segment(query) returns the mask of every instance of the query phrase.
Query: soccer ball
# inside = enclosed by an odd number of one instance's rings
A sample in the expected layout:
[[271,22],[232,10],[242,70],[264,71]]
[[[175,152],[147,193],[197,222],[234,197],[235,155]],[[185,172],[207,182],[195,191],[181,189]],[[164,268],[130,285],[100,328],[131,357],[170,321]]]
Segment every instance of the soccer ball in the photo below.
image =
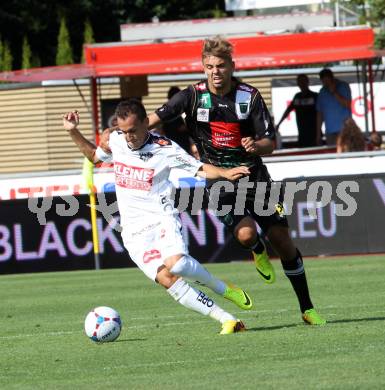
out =
[[88,313],[85,320],[85,332],[88,337],[92,340],[96,342],[111,342],[117,339],[120,334],[122,325],[119,313],[115,310],[109,307],[101,306],[97,307]]

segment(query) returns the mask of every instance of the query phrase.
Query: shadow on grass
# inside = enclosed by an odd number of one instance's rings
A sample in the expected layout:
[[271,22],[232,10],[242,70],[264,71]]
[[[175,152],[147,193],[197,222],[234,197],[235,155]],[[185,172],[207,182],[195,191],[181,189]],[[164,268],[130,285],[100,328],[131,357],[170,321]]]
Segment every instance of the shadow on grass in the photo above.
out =
[[332,324],[337,323],[342,323],[361,322],[380,321],[384,321],[385,319],[385,317],[366,317],[368,318],[364,318],[346,319],[328,320],[328,323]]
[[[385,321],[385,317],[369,317],[365,318],[343,319],[331,320],[327,320],[327,324],[351,323],[360,322],[381,321]],[[298,322],[300,323],[272,326],[267,326],[259,327],[247,328],[247,331],[263,331],[276,330],[301,326],[308,326],[307,324]]]
[[259,327],[247,328],[247,331],[259,331],[272,330],[276,330],[288,328],[296,327],[302,324],[286,324],[286,325],[268,326]]
[[132,342],[145,341],[148,339],[144,338],[132,338],[130,339],[119,339],[115,341],[115,343],[124,342]]

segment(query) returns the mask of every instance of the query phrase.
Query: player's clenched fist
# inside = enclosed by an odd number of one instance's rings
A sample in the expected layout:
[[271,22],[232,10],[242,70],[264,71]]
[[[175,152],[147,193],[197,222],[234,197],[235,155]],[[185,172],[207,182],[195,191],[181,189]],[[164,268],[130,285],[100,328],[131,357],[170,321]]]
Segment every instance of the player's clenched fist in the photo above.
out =
[[256,143],[254,138],[250,137],[245,137],[241,139],[241,143],[245,150],[250,153],[257,153],[258,151],[258,146]]
[[79,115],[78,111],[74,110],[76,111],[69,112],[63,115],[63,126],[65,130],[70,131],[76,128],[79,124]]

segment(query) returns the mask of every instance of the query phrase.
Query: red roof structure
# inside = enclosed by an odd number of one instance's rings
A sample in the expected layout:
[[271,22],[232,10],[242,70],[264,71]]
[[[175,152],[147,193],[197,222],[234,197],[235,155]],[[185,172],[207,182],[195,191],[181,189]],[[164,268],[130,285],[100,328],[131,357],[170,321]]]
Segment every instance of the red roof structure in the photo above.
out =
[[[374,41],[373,29],[367,28],[340,30],[294,34],[287,34],[238,38],[230,38],[229,40],[234,46],[234,58],[237,70],[296,66],[306,64],[332,62],[355,59],[355,60],[372,58],[378,55],[373,47]],[[202,71],[201,58],[202,40],[197,41],[181,41],[170,43],[157,43],[141,45],[129,45],[125,43],[93,45],[86,46],[85,51],[87,64],[94,66],[98,77],[117,75],[154,74],[189,73]]]

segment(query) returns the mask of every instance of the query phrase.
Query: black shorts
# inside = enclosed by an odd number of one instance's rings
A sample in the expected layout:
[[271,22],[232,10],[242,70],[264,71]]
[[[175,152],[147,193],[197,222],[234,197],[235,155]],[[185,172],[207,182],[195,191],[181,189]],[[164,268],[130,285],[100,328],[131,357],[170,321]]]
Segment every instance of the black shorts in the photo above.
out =
[[273,182],[264,164],[256,170],[252,171],[251,175],[236,182],[220,181],[211,184],[207,191],[209,202],[209,207],[226,226],[230,230],[234,233],[234,229],[244,217],[249,216],[257,222],[265,235],[271,226],[278,225],[288,227],[287,217],[284,213],[283,200],[283,191],[282,182]]

